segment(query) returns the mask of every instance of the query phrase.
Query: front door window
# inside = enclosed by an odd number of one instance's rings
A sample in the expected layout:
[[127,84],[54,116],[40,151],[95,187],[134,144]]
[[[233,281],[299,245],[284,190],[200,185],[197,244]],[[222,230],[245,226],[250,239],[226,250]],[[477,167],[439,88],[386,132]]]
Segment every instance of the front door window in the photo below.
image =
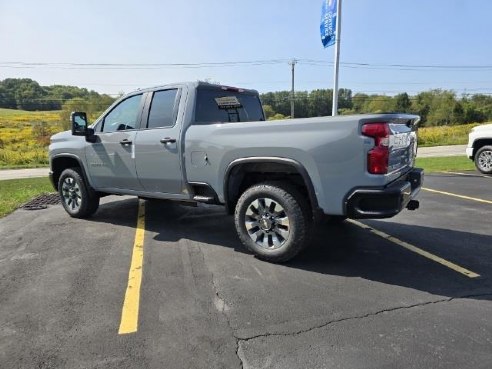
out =
[[137,129],[137,118],[139,117],[142,95],[135,95],[126,99],[117,105],[104,119],[102,128],[102,132],[106,133],[120,131]]

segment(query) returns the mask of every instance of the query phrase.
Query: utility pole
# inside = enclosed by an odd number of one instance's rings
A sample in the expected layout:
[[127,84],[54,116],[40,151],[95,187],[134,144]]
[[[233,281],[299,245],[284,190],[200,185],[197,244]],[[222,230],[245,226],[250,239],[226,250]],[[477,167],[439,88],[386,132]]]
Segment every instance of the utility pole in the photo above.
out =
[[295,118],[294,117],[295,111],[294,103],[295,105],[295,92],[294,88],[295,74],[295,66],[297,62],[297,60],[296,59],[292,59],[289,63],[289,65],[291,65],[292,80],[291,89],[291,119]]

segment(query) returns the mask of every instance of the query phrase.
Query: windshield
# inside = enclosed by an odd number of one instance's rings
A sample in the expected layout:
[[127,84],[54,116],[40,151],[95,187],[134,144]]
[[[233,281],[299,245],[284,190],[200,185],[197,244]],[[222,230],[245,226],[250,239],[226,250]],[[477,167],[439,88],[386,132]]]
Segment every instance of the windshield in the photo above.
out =
[[195,113],[195,123],[198,124],[240,122],[259,121],[265,120],[259,96],[255,94],[229,90],[224,90],[216,88],[198,88],[197,95]]

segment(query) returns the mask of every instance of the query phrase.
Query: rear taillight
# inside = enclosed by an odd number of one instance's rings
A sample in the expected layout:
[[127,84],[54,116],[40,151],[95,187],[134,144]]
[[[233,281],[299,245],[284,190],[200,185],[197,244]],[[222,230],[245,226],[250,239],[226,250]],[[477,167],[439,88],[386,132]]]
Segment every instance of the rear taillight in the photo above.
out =
[[374,174],[387,174],[388,170],[389,154],[389,143],[390,131],[388,123],[367,123],[362,126],[362,135],[373,138],[375,142],[375,146],[368,152],[367,159],[367,168],[369,173]]

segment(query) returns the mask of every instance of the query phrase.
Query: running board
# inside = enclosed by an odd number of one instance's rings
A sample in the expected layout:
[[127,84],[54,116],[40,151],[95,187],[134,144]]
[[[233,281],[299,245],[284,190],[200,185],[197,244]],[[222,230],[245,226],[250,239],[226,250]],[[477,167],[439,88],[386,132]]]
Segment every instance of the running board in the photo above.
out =
[[210,204],[214,204],[215,202],[215,201],[214,197],[212,197],[196,195],[196,196],[193,197],[193,200],[198,202]]

